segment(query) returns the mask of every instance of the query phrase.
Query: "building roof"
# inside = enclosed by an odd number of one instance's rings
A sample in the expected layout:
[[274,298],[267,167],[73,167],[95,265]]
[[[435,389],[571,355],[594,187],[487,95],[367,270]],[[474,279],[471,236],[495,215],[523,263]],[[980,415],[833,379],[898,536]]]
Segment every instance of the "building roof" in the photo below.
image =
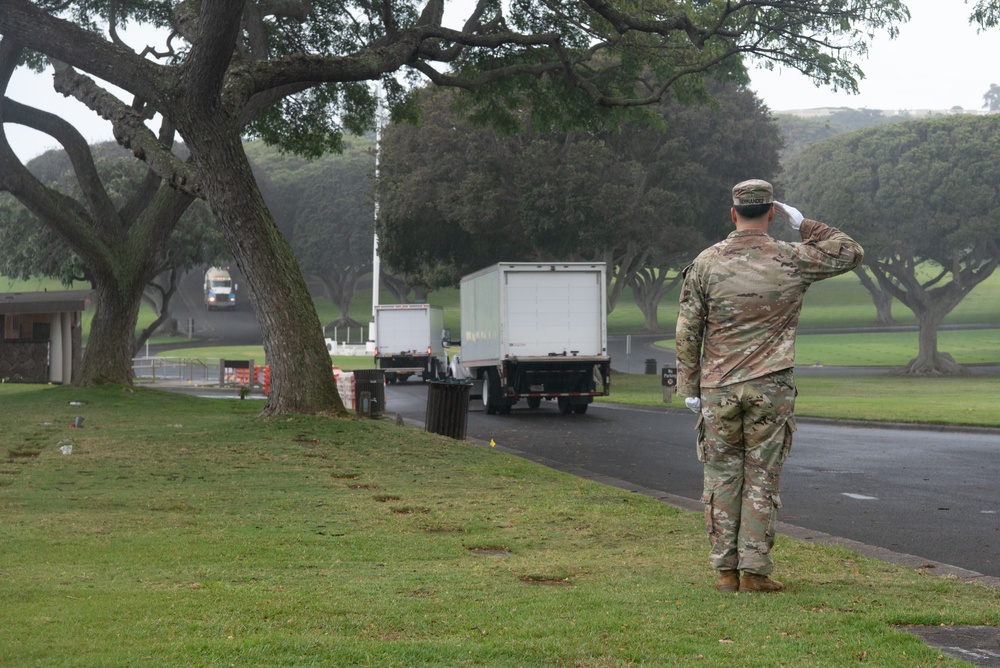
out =
[[94,291],[90,290],[73,290],[68,291],[0,293],[0,314],[29,314],[83,311],[89,302],[93,301]]

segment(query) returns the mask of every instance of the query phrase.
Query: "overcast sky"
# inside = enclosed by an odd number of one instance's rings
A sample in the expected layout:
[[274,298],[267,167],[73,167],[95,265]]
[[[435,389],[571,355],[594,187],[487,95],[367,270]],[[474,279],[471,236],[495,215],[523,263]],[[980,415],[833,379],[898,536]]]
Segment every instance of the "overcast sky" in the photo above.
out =
[[898,37],[892,41],[882,34],[872,42],[867,58],[856,62],[866,74],[857,96],[817,88],[805,77],[795,71],[771,72],[752,70],[753,87],[772,111],[815,108],[828,106],[890,110],[949,109],[958,106],[970,111],[983,109],[983,96],[993,83],[1000,84],[1000,27],[977,34],[977,28],[968,22],[972,7],[963,0],[904,0],[911,13],[911,21],[900,26]]
[[[968,110],[982,110],[984,95],[993,83],[1000,83],[1000,28],[978,34],[967,20],[972,8],[963,0],[905,0],[912,16],[910,22],[901,26],[899,38],[891,41],[882,34],[872,43],[868,57],[858,63],[866,74],[857,96],[814,86],[805,76],[793,71],[773,71],[752,70],[752,86],[772,111],[834,107],[844,107],[893,110],[946,110],[958,106]],[[61,114],[77,125],[89,142],[112,139],[110,126],[80,104],[53,92],[50,75],[30,75],[19,71],[7,93],[11,98]],[[22,159],[29,159],[57,145],[50,137],[8,125],[7,133],[15,150]]]

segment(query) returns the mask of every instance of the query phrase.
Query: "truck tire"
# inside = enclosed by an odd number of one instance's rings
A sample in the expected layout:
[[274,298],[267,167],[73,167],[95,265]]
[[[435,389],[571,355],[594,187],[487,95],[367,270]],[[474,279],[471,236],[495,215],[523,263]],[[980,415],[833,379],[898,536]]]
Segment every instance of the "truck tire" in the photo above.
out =
[[582,415],[586,413],[588,408],[589,404],[584,403],[572,404],[572,410],[574,414]]
[[527,404],[529,409],[538,409],[540,406],[542,401],[541,397],[527,397]]
[[500,406],[499,398],[501,394],[499,376],[495,369],[487,369],[483,380],[482,397],[485,412],[489,415],[496,415]]
[[557,401],[559,412],[562,414],[567,415],[571,413],[573,409],[573,405],[570,401],[568,397],[558,397]]

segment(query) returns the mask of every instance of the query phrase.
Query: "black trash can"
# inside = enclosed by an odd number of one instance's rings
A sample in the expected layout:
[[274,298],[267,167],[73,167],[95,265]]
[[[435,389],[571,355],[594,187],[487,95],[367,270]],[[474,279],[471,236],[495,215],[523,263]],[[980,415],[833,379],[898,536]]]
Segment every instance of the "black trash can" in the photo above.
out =
[[357,415],[379,418],[385,413],[385,384],[384,370],[380,369],[353,370],[355,389],[355,411]]
[[657,360],[653,358],[645,359],[645,375],[655,375],[657,372]]
[[427,382],[428,391],[425,415],[425,431],[438,434],[461,440],[466,438],[468,415],[468,408],[472,382],[455,379],[446,379]]

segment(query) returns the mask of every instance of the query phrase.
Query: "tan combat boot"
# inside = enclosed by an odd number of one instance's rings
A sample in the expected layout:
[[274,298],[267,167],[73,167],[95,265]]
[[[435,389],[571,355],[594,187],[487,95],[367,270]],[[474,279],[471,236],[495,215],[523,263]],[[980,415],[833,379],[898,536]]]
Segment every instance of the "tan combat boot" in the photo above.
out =
[[775,580],[771,580],[768,576],[750,573],[744,573],[739,588],[739,592],[755,592],[768,593],[780,591],[784,589],[784,585],[780,582]]
[[724,571],[719,571],[719,576],[716,582],[715,587],[718,591],[726,593],[733,593],[738,591],[739,587],[739,572],[734,570],[730,571],[722,570]]

